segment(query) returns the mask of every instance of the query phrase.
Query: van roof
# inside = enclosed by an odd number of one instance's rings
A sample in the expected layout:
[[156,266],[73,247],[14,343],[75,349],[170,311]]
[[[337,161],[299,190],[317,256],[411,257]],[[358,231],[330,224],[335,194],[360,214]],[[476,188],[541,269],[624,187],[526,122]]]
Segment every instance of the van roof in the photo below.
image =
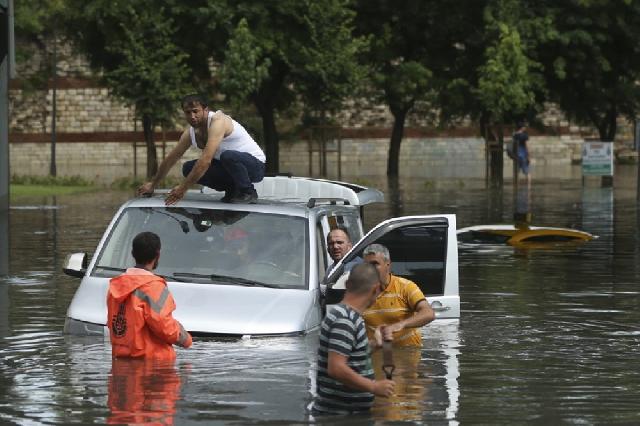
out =
[[[319,179],[301,177],[276,176],[272,177],[265,177],[263,181],[254,184],[259,198],[257,204],[252,205],[251,210],[266,212],[283,213],[285,209],[290,213],[296,211],[300,214],[310,208],[322,205],[337,204],[356,206],[360,207],[376,202],[384,202],[384,194],[379,190],[349,183]],[[189,190],[183,199],[177,206],[186,207],[201,207],[205,204],[213,203],[218,204],[224,193],[203,186],[202,190]],[[170,190],[164,189],[155,192],[154,196],[137,198],[130,200],[125,204],[129,206],[149,206],[158,207],[164,205],[164,196]],[[240,204],[225,204],[225,209],[232,210],[246,210],[248,205]]]
[[[282,176],[271,176],[254,185],[260,199],[274,201],[301,203],[310,203],[310,199],[326,199],[345,200],[349,205],[362,206],[376,202],[384,202],[384,194],[379,190],[351,183],[304,177]],[[201,193],[208,194],[223,194],[204,186]]]

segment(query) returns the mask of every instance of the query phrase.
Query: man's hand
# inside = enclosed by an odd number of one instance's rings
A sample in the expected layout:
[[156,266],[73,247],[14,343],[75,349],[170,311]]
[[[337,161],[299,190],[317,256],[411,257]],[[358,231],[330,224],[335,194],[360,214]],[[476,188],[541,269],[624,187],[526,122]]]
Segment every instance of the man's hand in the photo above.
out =
[[394,391],[395,386],[395,382],[391,380],[383,379],[385,380],[378,380],[374,381],[373,386],[372,393],[377,396],[388,397],[392,395]]
[[169,192],[165,199],[165,204],[167,205],[171,205],[176,203],[183,198],[187,190],[187,188],[186,188],[181,185],[177,185]]
[[154,184],[151,182],[146,182],[137,188],[137,195],[140,196],[148,196],[152,195],[155,189]]
[[372,350],[373,349],[378,349],[382,347],[383,341],[383,336],[382,331],[384,328],[384,326],[380,326],[382,327],[377,327],[374,332],[373,339],[370,343],[371,343]]
[[405,327],[404,326],[402,322],[396,322],[396,323],[389,325],[381,327],[382,337],[383,341],[392,341],[393,339],[393,333],[401,330]]

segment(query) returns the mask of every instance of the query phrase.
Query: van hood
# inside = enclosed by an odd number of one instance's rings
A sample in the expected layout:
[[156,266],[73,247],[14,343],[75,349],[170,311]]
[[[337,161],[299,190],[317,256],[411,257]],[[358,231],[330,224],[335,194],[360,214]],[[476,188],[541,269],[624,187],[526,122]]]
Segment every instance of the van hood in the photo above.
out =
[[231,285],[209,285],[177,283],[170,287],[176,301],[177,307],[175,317],[191,332],[240,335],[252,335],[300,333],[320,324],[320,313],[315,300],[318,296],[317,291],[247,287]]
[[[319,304],[316,300],[319,296],[318,290],[299,289],[279,289],[219,284],[200,284],[169,282],[168,286],[175,300],[177,307],[173,314],[189,332],[230,335],[261,335],[302,333],[319,326],[321,318]],[[109,278],[85,277],[77,291],[68,309],[67,316],[76,320],[102,325],[106,324],[107,311],[106,300]]]

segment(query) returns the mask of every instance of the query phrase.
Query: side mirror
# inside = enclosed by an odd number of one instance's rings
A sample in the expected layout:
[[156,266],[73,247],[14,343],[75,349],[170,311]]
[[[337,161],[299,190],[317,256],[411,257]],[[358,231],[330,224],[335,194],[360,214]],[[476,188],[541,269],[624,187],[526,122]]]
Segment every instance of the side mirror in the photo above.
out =
[[63,272],[69,276],[81,278],[85,275],[87,267],[87,253],[74,253],[67,256],[65,260],[63,268]]

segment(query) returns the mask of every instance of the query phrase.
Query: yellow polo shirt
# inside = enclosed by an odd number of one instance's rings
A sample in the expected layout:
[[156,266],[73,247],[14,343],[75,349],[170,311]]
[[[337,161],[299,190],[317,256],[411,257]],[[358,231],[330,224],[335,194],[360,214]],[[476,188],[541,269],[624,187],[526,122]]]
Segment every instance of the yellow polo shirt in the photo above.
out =
[[[382,325],[390,325],[414,315],[416,305],[421,301],[426,299],[419,287],[413,282],[407,279],[397,276],[391,275],[389,284],[386,288],[378,297],[372,306],[365,310],[363,315],[367,329],[368,338],[373,340],[373,335],[376,328]],[[422,346],[420,328],[407,328],[395,333],[394,334],[394,345],[405,346]]]

